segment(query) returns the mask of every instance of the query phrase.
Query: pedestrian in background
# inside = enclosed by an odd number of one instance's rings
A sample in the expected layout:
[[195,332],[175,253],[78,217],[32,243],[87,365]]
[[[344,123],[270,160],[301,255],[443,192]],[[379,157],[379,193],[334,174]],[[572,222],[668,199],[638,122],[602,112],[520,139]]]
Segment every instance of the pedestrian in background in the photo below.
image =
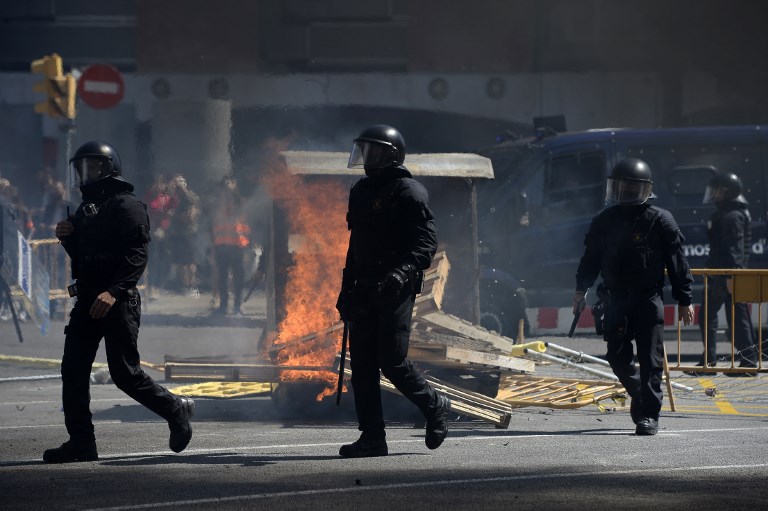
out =
[[63,412],[69,440],[59,447],[46,450],[43,455],[44,462],[55,463],[98,460],[98,456],[90,405],[90,374],[100,341],[104,338],[110,375],[116,386],[135,400],[166,420],[170,428],[169,447],[175,452],[181,452],[191,440],[192,430],[190,419],[194,412],[194,401],[187,397],[174,395],[151,379],[141,368],[137,344],[141,312],[141,299],[136,285],[146,267],[150,228],[145,205],[135,198],[132,185],[123,180],[119,155],[112,145],[99,141],[91,141],[80,147],[70,161],[73,182],[82,191],[82,202],[73,216],[57,223],[55,233],[72,260],[72,276],[76,283],[70,287],[70,295],[78,297],[65,330],[64,353],[61,366]]
[[147,211],[152,229],[152,242],[150,246],[150,259],[152,263],[148,273],[148,280],[151,287],[165,288],[168,283],[168,277],[170,273],[171,257],[168,241],[168,231],[170,227],[170,213],[176,206],[174,198],[168,192],[168,183],[161,172],[156,176],[152,185],[145,194],[145,199],[147,206]]
[[[717,209],[711,216],[707,226],[707,232],[710,248],[706,268],[735,269],[747,268],[751,249],[751,218],[746,200],[742,193],[742,182],[736,174],[728,172],[720,172],[711,178],[705,191],[703,204],[715,204]],[[718,312],[724,305],[728,327],[734,334],[734,341],[740,368],[757,368],[758,355],[754,340],[753,328],[748,303],[733,303],[732,278],[725,276],[711,276],[707,288],[706,327],[701,317],[705,308],[702,303],[699,321],[703,341],[706,334],[706,351],[698,365],[704,366],[706,357],[706,364],[711,367],[717,366],[717,346]],[[756,376],[756,373],[727,373],[728,376]],[[731,305],[735,312],[732,318]]]
[[242,314],[241,308],[244,280],[244,262],[250,242],[250,229],[246,221],[242,206],[242,202],[236,180],[233,176],[229,176],[224,179],[219,191],[216,195],[212,207],[211,239],[214,250],[214,259],[216,268],[217,286],[219,297],[219,305],[214,311],[214,315],[222,316],[227,313],[229,301],[229,276],[231,271],[233,309],[232,313],[236,315]]
[[181,174],[176,174],[171,181],[168,192],[172,198],[172,205],[170,211],[170,223],[167,233],[167,240],[170,249],[172,265],[176,268],[178,282],[181,287],[181,292],[196,299],[200,297],[197,275],[197,238],[199,227],[199,219],[200,209],[198,195],[189,188],[185,177]]
[[[661,385],[664,357],[663,334],[664,320],[662,294],[666,268],[672,288],[672,298],[678,302],[678,319],[687,325],[692,322],[694,313],[691,304],[691,286],[693,281],[688,263],[682,248],[683,236],[672,215],[664,209],[648,204],[652,194],[652,173],[645,161],[630,158],[620,161],[612,170],[608,179],[607,202],[614,204],[599,212],[593,219],[585,239],[585,251],[578,266],[573,308],[574,314],[584,309],[586,292],[601,274],[609,296],[604,319],[604,339],[607,343],[607,361],[631,398],[630,413],[638,435],[656,435],[663,396]],[[633,338],[636,344],[639,369],[634,365]]]
[[53,236],[56,222],[65,215],[68,199],[66,185],[61,181],[56,179],[52,168],[47,167],[39,172],[37,176],[41,191],[41,199],[37,221],[36,237],[41,238],[49,238]]
[[430,266],[437,247],[434,217],[429,207],[427,190],[411,174],[403,164],[406,152],[404,139],[398,130],[389,126],[375,125],[365,130],[354,141],[348,164],[349,168],[364,168],[366,176],[355,184],[350,191],[347,219],[350,237],[337,308],[343,321],[348,323],[352,375],[351,380],[359,428],[362,433],[357,441],[341,446],[339,455],[349,458],[383,456],[388,454],[381,398],[380,372],[407,398],[416,405],[426,418],[425,442],[429,449],[437,449],[448,435],[449,399],[437,393],[407,358],[414,302],[423,282],[423,271]]

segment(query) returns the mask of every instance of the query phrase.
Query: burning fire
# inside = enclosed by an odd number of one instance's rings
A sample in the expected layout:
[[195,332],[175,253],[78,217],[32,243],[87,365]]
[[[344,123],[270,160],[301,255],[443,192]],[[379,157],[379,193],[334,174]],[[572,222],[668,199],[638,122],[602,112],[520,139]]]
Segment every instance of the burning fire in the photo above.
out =
[[[286,172],[276,172],[266,176],[265,183],[273,199],[283,205],[292,232],[293,266],[289,267],[285,293],[285,316],[278,326],[274,343],[284,345],[278,356],[279,365],[325,367],[333,365],[341,343],[340,329],[328,328],[340,321],[335,306],[341,282],[341,270],[344,266],[349,236],[345,220],[348,190],[339,182],[306,182],[302,177]],[[335,372],[313,370],[309,371],[291,370],[282,372],[281,380],[291,381],[312,379],[325,381],[329,384],[317,397],[318,401],[334,392],[337,378]]]

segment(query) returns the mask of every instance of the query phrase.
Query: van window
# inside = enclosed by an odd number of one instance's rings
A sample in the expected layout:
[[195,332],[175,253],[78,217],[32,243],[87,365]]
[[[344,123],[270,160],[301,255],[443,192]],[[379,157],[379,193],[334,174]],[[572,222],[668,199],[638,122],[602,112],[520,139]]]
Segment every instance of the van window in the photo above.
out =
[[604,178],[606,166],[606,157],[604,153],[597,151],[555,156],[551,159],[545,182],[544,200],[548,221],[553,222],[567,220],[572,217],[591,216],[603,206],[605,195],[605,183]]
[[707,185],[709,181],[717,172],[716,168],[711,165],[705,166],[684,165],[671,168],[667,175],[666,183],[670,192],[680,200],[690,199],[696,201],[700,204]]

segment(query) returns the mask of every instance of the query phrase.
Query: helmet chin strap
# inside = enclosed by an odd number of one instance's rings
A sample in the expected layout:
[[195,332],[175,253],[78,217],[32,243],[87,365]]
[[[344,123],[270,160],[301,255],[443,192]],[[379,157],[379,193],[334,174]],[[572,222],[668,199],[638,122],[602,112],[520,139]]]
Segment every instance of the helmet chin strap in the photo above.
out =
[[383,175],[385,170],[387,169],[384,168],[366,168],[365,171],[366,176],[371,177],[379,177]]

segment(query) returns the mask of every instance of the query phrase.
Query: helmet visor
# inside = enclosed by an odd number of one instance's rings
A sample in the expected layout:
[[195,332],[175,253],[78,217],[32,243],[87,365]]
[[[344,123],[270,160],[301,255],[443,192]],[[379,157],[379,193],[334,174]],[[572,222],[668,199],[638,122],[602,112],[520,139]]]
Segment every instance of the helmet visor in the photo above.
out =
[[610,202],[626,205],[636,205],[645,203],[651,195],[652,187],[652,183],[647,181],[640,181],[621,179],[608,178],[607,182],[606,199]]
[[70,171],[72,187],[79,188],[97,181],[111,174],[111,166],[108,160],[104,158],[94,157],[84,157],[70,161]]
[[703,204],[713,204],[721,202],[726,199],[728,191],[725,187],[713,187],[708,185],[705,190],[703,201]]
[[373,141],[361,139],[354,140],[348,163],[348,168],[361,168],[371,169],[388,167],[393,164],[393,153],[391,145]]

